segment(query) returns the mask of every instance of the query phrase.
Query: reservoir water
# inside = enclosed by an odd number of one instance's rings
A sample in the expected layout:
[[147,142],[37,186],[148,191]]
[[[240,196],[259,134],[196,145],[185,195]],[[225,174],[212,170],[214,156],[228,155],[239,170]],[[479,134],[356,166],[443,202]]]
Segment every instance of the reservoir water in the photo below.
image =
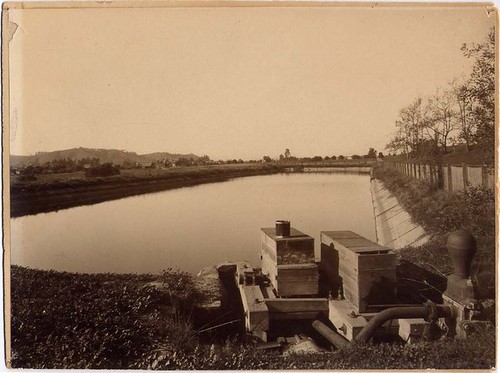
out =
[[208,184],[125,198],[93,205],[11,219],[11,263],[34,268],[76,272],[158,273],[169,267],[195,273],[202,268],[228,260],[246,260],[255,265],[259,265],[260,228],[273,226],[276,219],[291,220],[292,226],[315,238],[316,256],[319,251],[319,235],[321,230],[351,230],[375,242],[375,227],[368,175],[343,173],[293,173],[239,178],[224,182]]

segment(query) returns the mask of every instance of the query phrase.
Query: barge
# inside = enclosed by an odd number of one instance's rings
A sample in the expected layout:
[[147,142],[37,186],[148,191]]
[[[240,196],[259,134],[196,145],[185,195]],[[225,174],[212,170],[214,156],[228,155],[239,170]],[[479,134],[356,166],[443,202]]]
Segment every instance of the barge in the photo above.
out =
[[[396,256],[393,250],[379,245],[351,231],[321,231],[321,243],[320,258],[315,257],[314,238],[290,226],[290,221],[278,220],[275,227],[261,229],[260,269],[244,262],[226,263],[225,268],[231,265],[242,308],[245,332],[256,340],[261,348],[281,346],[295,340],[308,345],[308,351],[315,350],[309,346],[313,342],[310,337],[296,335],[293,325],[304,322],[335,347],[341,348],[353,342],[365,342],[375,337],[394,337],[409,343],[429,337],[431,328],[436,326],[444,335],[466,335],[459,326],[478,321],[480,313],[475,307],[474,290],[463,268],[448,278],[448,290],[443,297],[443,305],[428,301],[424,304],[403,304],[397,295]],[[462,248],[461,257],[453,262],[466,260],[465,267],[469,266],[474,250],[475,241],[462,232],[455,232],[450,235],[450,239]],[[285,323],[289,328],[277,327]]]

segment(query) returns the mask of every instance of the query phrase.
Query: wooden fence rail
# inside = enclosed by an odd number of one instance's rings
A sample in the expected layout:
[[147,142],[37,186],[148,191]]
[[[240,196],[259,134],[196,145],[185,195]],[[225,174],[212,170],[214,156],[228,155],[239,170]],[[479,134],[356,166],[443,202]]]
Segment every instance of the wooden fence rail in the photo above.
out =
[[468,187],[482,187],[494,189],[494,175],[485,165],[469,165],[465,163],[461,165],[447,164],[448,165],[437,164],[401,162],[384,162],[384,164],[409,177],[417,179],[426,180],[437,185],[441,188],[450,192],[461,191]]

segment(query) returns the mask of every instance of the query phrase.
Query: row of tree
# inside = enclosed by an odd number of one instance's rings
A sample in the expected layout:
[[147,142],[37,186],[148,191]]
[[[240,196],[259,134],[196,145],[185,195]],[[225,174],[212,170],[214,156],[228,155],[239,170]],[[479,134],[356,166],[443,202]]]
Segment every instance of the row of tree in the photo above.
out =
[[[298,157],[292,156],[289,149],[285,149],[284,154],[279,154],[279,162],[317,162],[335,160],[344,160],[348,158],[344,155],[334,156],[336,155],[321,157],[323,156],[303,157]],[[350,159],[370,159],[383,158],[384,156],[382,152],[377,153],[377,152],[374,148],[370,148],[367,154],[361,156],[356,154],[352,155]],[[266,156],[262,157],[264,162],[273,162],[273,160],[270,156]]]
[[482,43],[462,46],[462,51],[465,57],[473,60],[472,72],[469,77],[461,81],[454,78],[445,89],[438,89],[434,95],[427,97],[419,97],[400,110],[396,124],[396,132],[386,147],[389,152],[404,154],[410,158],[446,153],[452,144],[463,143],[467,151],[475,145],[485,150],[490,161],[493,161],[494,149],[495,95],[495,36],[493,28],[489,33],[486,41]]
[[[182,157],[175,161],[167,159],[162,160],[139,162],[131,161],[127,160],[120,164],[109,163],[102,163],[100,158],[94,157],[88,157],[77,160],[68,157],[64,158],[55,159],[51,161],[40,164],[38,163],[19,168],[30,174],[33,173],[37,174],[48,173],[66,173],[97,168],[105,164],[109,164],[116,168],[121,169],[152,168],[158,169],[161,168],[180,167],[199,166],[215,164],[218,163],[213,161],[206,155],[194,158],[192,157]],[[232,160],[223,163],[243,163],[243,161]],[[11,173],[15,173],[14,168]]]

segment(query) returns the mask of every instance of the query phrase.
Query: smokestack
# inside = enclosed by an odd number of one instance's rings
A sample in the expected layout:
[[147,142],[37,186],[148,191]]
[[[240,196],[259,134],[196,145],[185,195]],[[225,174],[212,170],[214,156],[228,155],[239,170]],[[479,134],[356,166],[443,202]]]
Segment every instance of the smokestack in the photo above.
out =
[[290,221],[282,220],[276,220],[276,236],[281,237],[286,237],[290,236]]

